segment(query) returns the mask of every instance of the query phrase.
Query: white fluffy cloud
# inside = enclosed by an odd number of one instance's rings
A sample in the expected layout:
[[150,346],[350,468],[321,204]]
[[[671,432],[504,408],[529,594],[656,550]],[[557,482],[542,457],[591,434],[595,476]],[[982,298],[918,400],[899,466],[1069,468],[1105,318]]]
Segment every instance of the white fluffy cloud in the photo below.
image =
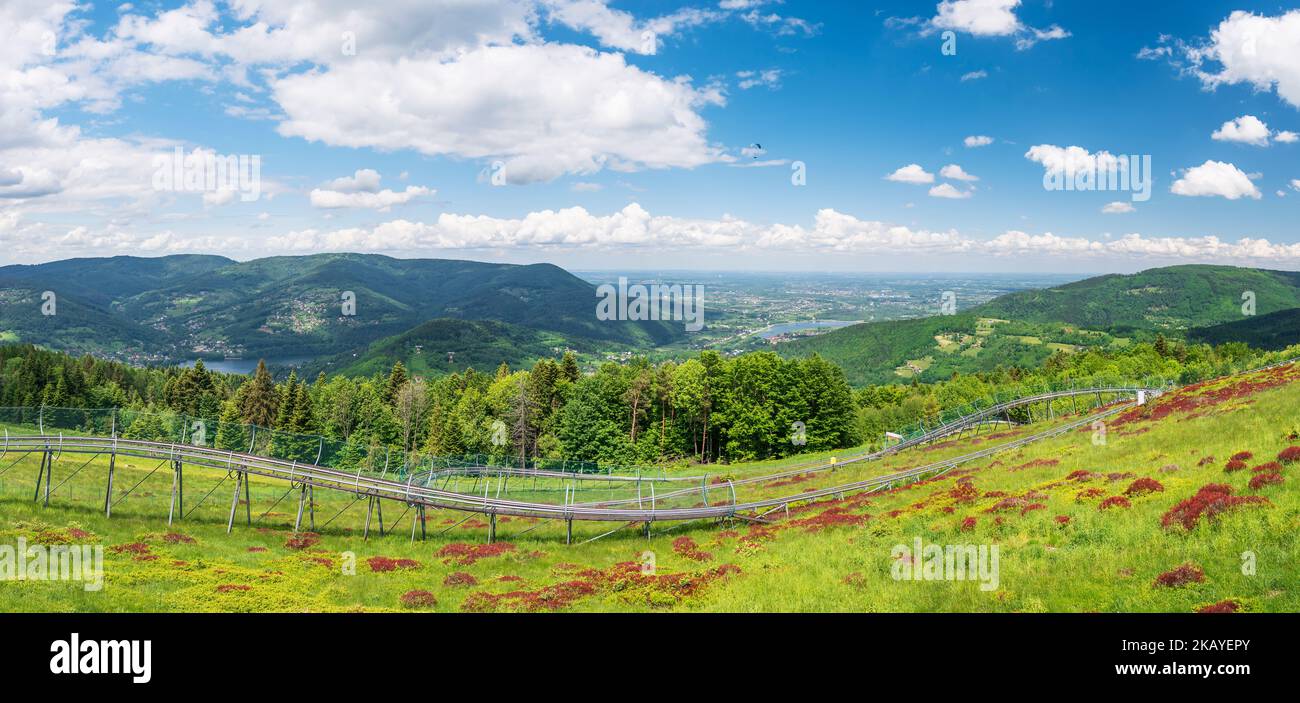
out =
[[687,28],[702,25],[722,19],[726,14],[722,12],[689,8],[643,22],[636,20],[630,13],[608,7],[605,0],[540,0],[550,19],[577,30],[589,32],[605,46],[629,52],[644,54],[656,54],[663,37],[673,35]]
[[1171,190],[1174,194],[1189,196],[1218,196],[1233,200],[1245,197],[1259,199],[1263,196],[1246,173],[1229,163],[1207,160],[1204,164],[1189,169],[1172,185]]
[[1300,10],[1290,10],[1274,18],[1243,11],[1234,11],[1213,30],[1207,43],[1202,46],[1185,47],[1184,51],[1193,71],[1207,87],[1245,83],[1260,91],[1276,90],[1278,95],[1292,106],[1300,108]]
[[1104,214],[1124,214],[1134,212],[1135,208],[1131,203],[1123,201],[1115,201],[1109,203],[1102,208],[1101,212]]
[[1022,0],[942,0],[936,7],[937,14],[927,22],[927,31],[940,30],[953,30],[984,37],[1016,37],[1016,48],[1022,50],[1030,48],[1039,42],[1070,37],[1070,33],[1057,25],[1053,25],[1046,29],[1039,29],[1026,25],[1020,21],[1015,12]]
[[1063,173],[1068,175],[1084,172],[1103,170],[1118,167],[1119,159],[1105,150],[1093,153],[1084,148],[1077,146],[1062,147],[1054,145],[1044,144],[1031,147],[1025,154],[1026,158],[1042,165],[1048,173]]
[[1278,131],[1274,136],[1274,140],[1280,143],[1294,143],[1300,140],[1300,135],[1292,131]]
[[936,28],[958,30],[978,36],[1005,36],[1013,34],[1021,30],[1022,26],[1014,11],[1022,0],[944,0],[937,5],[937,15],[930,21]]
[[423,154],[501,160],[508,183],[548,181],[564,174],[591,174],[607,166],[619,170],[676,167],[690,168],[728,159],[705,138],[706,124],[697,109],[723,101],[719,95],[694,88],[686,79],[668,81],[626,63],[622,56],[570,45],[525,45],[481,48],[449,61],[409,59],[392,63],[361,60],[326,71],[295,74],[273,81],[273,92],[288,118],[278,126],[280,133],[332,145],[390,150],[412,149]]
[[940,176],[951,180],[972,181],[978,181],[979,178],[964,171],[960,165],[954,164],[949,164],[940,169]]
[[381,175],[374,169],[358,169],[353,175],[336,178],[325,184],[324,189],[346,193],[363,192],[375,193],[380,189]]
[[887,176],[886,179],[890,181],[913,184],[926,184],[933,183],[935,179],[934,174],[927,172],[918,164],[911,164],[900,168]]
[[967,199],[973,196],[973,191],[969,190],[962,191],[949,183],[942,183],[929,189],[928,194],[932,197],[947,199]]
[[1244,115],[1229,121],[1224,122],[1222,126],[1211,135],[1213,140],[1243,143],[1258,146],[1267,146],[1270,138],[1270,131],[1266,124],[1253,115]]
[[968,148],[977,148],[989,145],[994,141],[991,137],[983,135],[974,135],[968,136],[964,139],[964,146]]
[[313,207],[326,209],[353,208],[373,209],[383,212],[388,211],[392,206],[405,204],[417,198],[431,195],[435,192],[427,187],[409,186],[403,191],[394,191],[387,189],[376,192],[357,192],[349,193],[318,189],[313,189],[310,194],[310,202]]
[[[208,252],[221,251],[235,257],[297,252],[356,251],[423,257],[440,252],[498,251],[504,249],[633,251],[643,248],[738,252],[774,252],[941,255],[1091,258],[1101,260],[1155,259],[1193,262],[1300,263],[1300,244],[1285,244],[1247,237],[1231,243],[1214,236],[1190,237],[1146,237],[1135,232],[1114,239],[1061,236],[1051,232],[1033,234],[1013,229],[990,239],[970,237],[955,230],[935,231],[864,219],[830,209],[818,210],[810,226],[798,224],[759,224],[732,217],[697,219],[652,215],[635,202],[612,214],[598,215],[579,207],[533,212],[517,219],[444,213],[431,223],[399,219],[368,227],[293,230],[268,237],[186,235],[169,230],[152,234],[110,224],[101,230],[45,224],[40,227],[0,217],[0,237],[15,260],[80,254]],[[1292,185],[1300,190],[1300,178]]]
[[329,209],[349,208],[354,209],[372,209],[387,213],[392,206],[406,204],[416,199],[433,195],[435,191],[426,187],[418,186],[409,186],[403,191],[394,191],[390,189],[380,189],[381,175],[373,169],[359,169],[353,175],[334,179],[321,188],[313,189],[309,195],[311,205],[316,208]]
[[517,39],[535,39],[536,4],[529,0],[401,0],[371,5],[334,0],[233,0],[229,5],[236,22],[226,32],[214,4],[208,0],[196,0],[185,6],[150,17],[130,11],[121,18],[115,33],[124,39],[146,43],[164,55],[222,57],[242,65],[283,64],[305,61],[321,64],[344,63],[359,57],[394,60],[413,53],[453,56],[456,52],[488,44],[507,44]]

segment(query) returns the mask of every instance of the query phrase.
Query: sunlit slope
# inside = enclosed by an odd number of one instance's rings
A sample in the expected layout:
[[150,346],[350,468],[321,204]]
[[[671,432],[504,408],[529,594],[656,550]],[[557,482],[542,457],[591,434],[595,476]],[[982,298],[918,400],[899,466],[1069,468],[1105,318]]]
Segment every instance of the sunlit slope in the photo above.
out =
[[[924,381],[946,379],[954,372],[970,373],[1014,366],[1037,368],[1053,353],[1088,348],[1118,348],[1161,335],[1172,338],[1187,336],[1194,341],[1243,341],[1273,349],[1283,346],[1287,336],[1269,330],[1270,313],[1300,307],[1300,273],[1211,265],[1187,265],[1152,269],[1131,275],[1105,275],[1050,288],[1015,292],[971,308],[959,308],[958,314],[910,320],[863,323],[779,346],[781,354],[795,357],[818,353],[841,367],[852,384],[899,382],[917,376]],[[1243,319],[1243,302],[1250,300],[1260,321],[1228,326]]]
[[[367,503],[317,492],[315,532],[292,533],[298,495],[254,479],[251,505],[239,503],[233,533],[225,534],[233,494],[219,471],[187,473],[187,515],[169,529],[165,522],[170,477],[148,465],[120,466],[115,498],[129,485],[142,484],[103,518],[103,470],[94,463],[73,476],[82,459],[66,456],[55,463],[58,488],[48,509],[32,502],[36,460],[4,456],[0,483],[0,542],[91,543],[106,546],[104,589],[91,593],[74,583],[0,583],[0,610],[317,610],[544,611],[555,610],[888,611],[1193,611],[1210,605],[1254,611],[1295,611],[1300,499],[1295,488],[1299,441],[1300,369],[1290,366],[1191,386],[1110,418],[1104,429],[1091,426],[960,466],[941,477],[879,494],[845,494],[841,499],[791,505],[755,519],[654,526],[648,540],[637,525],[576,524],[573,545],[565,545],[563,522],[499,518],[497,544],[487,544],[484,515],[430,511],[425,542],[410,540],[413,512],[391,503],[384,506],[387,535],[379,537],[376,514],[368,541],[362,539]],[[962,456],[1051,428],[1051,421],[905,451],[876,465],[777,479],[745,489],[761,495],[795,495],[804,490]],[[918,537],[926,544],[998,547],[997,587],[986,591],[978,581],[894,580],[895,545],[912,545]],[[753,476],[748,467],[737,466],[736,476]]]

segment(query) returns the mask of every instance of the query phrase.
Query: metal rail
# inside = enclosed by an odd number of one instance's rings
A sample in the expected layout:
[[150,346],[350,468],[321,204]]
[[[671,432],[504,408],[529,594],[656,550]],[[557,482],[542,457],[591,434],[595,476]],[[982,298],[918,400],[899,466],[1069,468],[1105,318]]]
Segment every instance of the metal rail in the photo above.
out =
[[[963,463],[1064,433],[1133,406],[1132,402],[1005,444],[899,472],[795,494],[738,503],[733,493],[728,504],[677,508],[656,506],[629,508],[569,503],[565,505],[511,500],[487,495],[475,496],[402,482],[308,464],[189,445],[85,436],[11,435],[6,438],[4,450],[50,452],[53,445],[61,440],[61,452],[85,454],[109,454],[176,462],[239,474],[245,487],[249,476],[349,493],[357,497],[484,514],[571,520],[637,523],[735,517],[739,511],[759,510],[894,485],[944,473]],[[771,480],[770,476],[755,479]]]
[[[566,520],[567,541],[571,542],[573,520],[644,524],[647,536],[653,522],[681,522],[734,517],[753,520],[777,509],[852,492],[869,492],[942,475],[962,464],[1054,437],[1135,407],[1139,399],[1103,404],[1104,396],[1159,395],[1167,388],[1106,387],[1054,391],[999,403],[928,430],[891,447],[817,465],[790,468],[784,471],[725,482],[731,501],[717,505],[707,504],[708,476],[662,477],[592,475],[522,469],[479,468],[481,475],[495,474],[499,482],[514,476],[563,478],[566,482],[564,504],[501,499],[501,482],[496,496],[490,496],[486,482],[481,496],[430,487],[443,471],[407,475],[405,482],[335,468],[186,444],[124,439],[116,436],[116,414],[113,437],[46,434],[42,412],[38,435],[11,435],[6,429],[0,460],[13,451],[20,456],[3,470],[7,471],[32,452],[41,455],[41,472],[37,484],[37,499],[44,481],[46,506],[49,502],[54,459],[65,453],[109,455],[105,512],[111,516],[114,466],[118,455],[162,461],[145,479],[170,461],[173,470],[172,505],[168,522],[178,506],[183,511],[183,467],[187,464],[225,472],[225,478],[235,478],[235,490],[227,530],[233,528],[241,487],[247,501],[250,475],[287,483],[289,490],[300,489],[297,530],[310,494],[317,487],[353,495],[348,507],[366,498],[372,509],[379,506],[382,535],[382,500],[398,501],[416,509],[421,518],[426,508],[448,509],[489,516],[492,540],[498,515]],[[949,437],[980,426],[1017,407],[1048,402],[1068,396],[1096,395],[1100,411],[1007,443],[910,469],[790,495],[739,502],[734,487],[872,461],[907,448]],[[638,498],[602,503],[574,503],[575,482],[585,480],[638,483]],[[691,494],[700,489],[706,501],[701,505],[680,508],[662,507],[663,499]],[[699,482],[701,486],[655,494],[654,482]],[[651,483],[649,508],[639,490],[642,480]],[[1293,358],[1241,373],[1267,370],[1296,362]],[[246,521],[251,525],[251,514],[246,506]]]

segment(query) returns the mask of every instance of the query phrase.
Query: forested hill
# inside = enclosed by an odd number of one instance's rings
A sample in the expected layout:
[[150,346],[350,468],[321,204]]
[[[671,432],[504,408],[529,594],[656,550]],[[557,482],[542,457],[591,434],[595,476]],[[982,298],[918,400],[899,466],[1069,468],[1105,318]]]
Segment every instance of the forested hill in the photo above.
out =
[[[725,462],[778,457],[880,443],[886,431],[898,431],[977,401],[1014,394],[1049,383],[1100,384],[1138,381],[1192,383],[1300,355],[1300,346],[1265,355],[1240,345],[1190,345],[1180,342],[1136,343],[1118,349],[1056,356],[1039,366],[960,376],[930,384],[889,384],[852,390],[840,369],[819,357],[785,360],[768,351],[726,357],[707,350],[685,361],[608,363],[585,375],[572,353],[523,365],[422,377],[401,364],[361,377],[291,375],[277,382],[263,367],[250,377],[212,373],[203,368],[136,368],[87,356],[78,358],[25,345],[0,345],[0,407],[119,408],[148,411],[122,430],[127,438],[168,440],[162,416],[178,413],[221,421],[212,441],[221,449],[240,449],[247,441],[220,429],[250,423],[300,435],[322,435],[338,450],[337,465],[354,468],[379,446],[442,456],[491,453],[496,461],[517,465],[519,458],[574,459],[626,466],[688,461]],[[314,460],[320,445],[312,442],[269,447],[281,459]],[[503,444],[493,436],[497,421],[511,428]]]
[[365,376],[388,371],[396,361],[402,362],[413,374],[435,376],[471,369],[492,370],[504,363],[513,368],[531,366],[538,360],[554,357],[567,348],[580,352],[590,352],[587,340],[489,320],[467,320],[440,318],[422,323],[409,330],[377,341],[363,348],[323,358],[304,365],[301,374],[311,378],[321,371],[332,375]]
[[1300,342],[1300,307],[1261,315],[1248,317],[1238,320],[1217,325],[1189,330],[1188,338],[1194,341],[1212,344],[1221,344],[1229,342],[1241,342],[1257,348],[1269,350],[1279,350]]
[[[1012,293],[949,316],[859,324],[779,346],[777,351],[790,358],[817,352],[841,367],[853,385],[911,380],[936,381],[958,372],[969,373],[1011,366],[1034,367],[1056,353],[1091,348],[1116,349],[1138,341],[1153,341],[1159,336],[1221,343],[1230,341],[1285,346],[1291,338],[1266,331],[1272,313],[1300,307],[1300,273],[1207,265],[1189,265],[1153,269],[1130,275],[1106,275],[1051,288]],[[1252,300],[1257,319],[1243,314],[1243,304]]]
[[[236,262],[220,257],[172,256],[150,259],[130,257],[68,260],[35,266],[0,266],[0,341],[28,342],[75,352],[87,352],[139,361],[224,356],[304,357],[353,350],[438,317],[503,322],[545,332],[647,347],[673,341],[684,334],[681,323],[600,321],[595,318],[594,286],[550,264],[517,265],[431,259],[396,259],[379,255],[323,254]],[[57,315],[42,315],[41,296],[47,290],[57,294]],[[355,296],[355,315],[343,309],[345,292]]]
[[1253,293],[1257,315],[1300,306],[1300,273],[1213,265],[1184,265],[1153,269],[1130,275],[1105,275],[1046,289],[1016,292],[998,298],[970,311],[981,316],[1033,322],[1063,322],[1086,327],[1109,330],[1137,329],[1170,333],[1242,319],[1243,293]]

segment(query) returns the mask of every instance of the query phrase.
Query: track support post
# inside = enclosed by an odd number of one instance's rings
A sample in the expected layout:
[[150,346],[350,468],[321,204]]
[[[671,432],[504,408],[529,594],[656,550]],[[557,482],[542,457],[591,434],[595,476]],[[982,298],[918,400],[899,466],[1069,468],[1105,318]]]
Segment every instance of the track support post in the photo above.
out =
[[45,453],[47,457],[44,488],[44,496],[43,507],[48,508],[52,489],[53,469],[53,455],[47,450]]
[[111,517],[112,497],[115,466],[115,451],[110,456],[107,477],[107,482],[104,507],[106,519]]
[[300,496],[299,498],[297,514],[294,527],[294,532],[296,533],[300,531],[307,495],[307,485],[303,484],[300,488]]
[[425,514],[425,506],[422,504],[415,504],[415,515],[413,519],[411,537],[411,541],[414,542],[416,533],[417,525],[420,533],[420,538],[423,542],[426,537]]
[[183,464],[179,459],[173,462],[173,483],[167,523],[170,527],[173,521],[173,516],[177,514],[183,518],[184,513],[183,508]]
[[48,451],[42,453],[41,463],[38,473],[38,477],[34,494],[33,502],[40,500],[42,483],[45,478],[47,460],[49,456]]
[[245,482],[244,472],[240,471],[236,471],[236,478],[231,507],[228,520],[227,530],[227,534],[231,533],[239,501],[241,484]]
[[363,540],[368,540],[368,535],[373,514],[375,500],[374,496],[369,496],[367,499],[368,503],[367,508],[367,512],[364,529],[363,530]]

